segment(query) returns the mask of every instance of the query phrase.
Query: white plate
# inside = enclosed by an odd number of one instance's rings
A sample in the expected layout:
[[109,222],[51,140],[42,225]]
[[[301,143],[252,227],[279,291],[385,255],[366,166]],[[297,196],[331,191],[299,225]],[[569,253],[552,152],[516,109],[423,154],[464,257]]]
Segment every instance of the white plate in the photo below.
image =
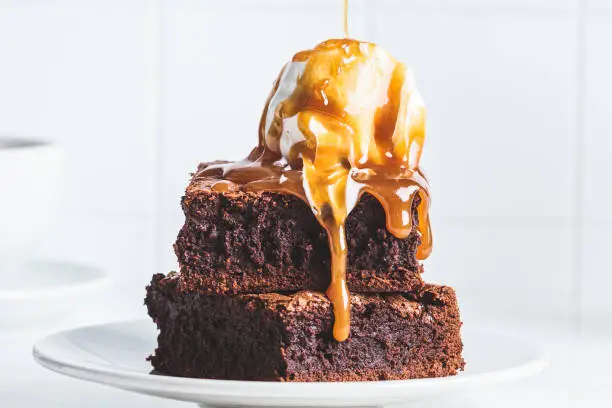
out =
[[281,383],[193,379],[150,375],[151,368],[144,358],[155,349],[156,329],[151,321],[139,320],[83,328],[60,333],[39,341],[35,346],[33,352],[35,359],[45,367],[62,374],[144,394],[185,401],[195,402],[209,406],[321,406],[335,407],[358,406],[379,406],[424,399],[446,393],[463,391],[530,376],[543,369],[548,363],[548,353],[528,343],[503,334],[485,331],[464,331],[466,371],[455,377],[398,381],[338,383]]
[[33,322],[59,315],[69,310],[93,292],[103,287],[108,283],[108,276],[99,269],[83,265],[59,261],[43,260],[34,260],[17,268],[9,274],[3,275],[0,287],[0,328],[29,325]]

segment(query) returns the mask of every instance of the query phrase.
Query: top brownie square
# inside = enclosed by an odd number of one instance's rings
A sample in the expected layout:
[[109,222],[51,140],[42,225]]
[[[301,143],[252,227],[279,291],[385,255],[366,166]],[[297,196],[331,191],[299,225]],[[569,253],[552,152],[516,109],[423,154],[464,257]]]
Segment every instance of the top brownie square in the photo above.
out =
[[[183,278],[187,283],[217,294],[288,292],[303,290],[325,291],[330,281],[330,255],[327,235],[306,203],[290,194],[269,192],[213,191],[210,187],[218,180],[193,177],[181,202],[186,219],[174,245]],[[372,196],[364,194],[346,219],[346,230],[348,251],[347,268],[347,281],[350,290],[356,292],[400,292],[411,291],[422,284],[420,275],[422,268],[416,257],[416,250],[420,242],[417,208],[420,199],[414,200],[412,211],[413,225],[412,231],[406,239],[395,238],[386,228],[385,212],[379,202]]]

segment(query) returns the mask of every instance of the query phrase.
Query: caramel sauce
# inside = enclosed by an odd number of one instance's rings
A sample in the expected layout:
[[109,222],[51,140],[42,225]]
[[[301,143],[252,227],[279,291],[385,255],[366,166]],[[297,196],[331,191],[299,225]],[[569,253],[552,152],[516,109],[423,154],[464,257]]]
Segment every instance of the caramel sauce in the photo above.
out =
[[432,239],[429,218],[430,195],[427,180],[418,166],[425,138],[425,108],[406,67],[376,45],[350,39],[327,40],[311,50],[300,52],[282,70],[267,101],[260,123],[259,144],[244,161],[211,165],[196,175],[221,179],[211,188],[221,192],[239,189],[246,191],[273,191],[293,194],[307,203],[328,235],[331,257],[331,282],[326,292],[335,312],[333,335],[337,341],[345,341],[350,333],[350,296],[346,280],[347,247],[345,233],[345,220],[362,193],[369,193],[380,202],[385,211],[387,229],[398,238],[406,238],[413,229],[412,204],[417,194],[422,198],[418,208],[418,230],[422,239],[416,255],[423,260],[431,253]]
[[348,0],[344,0],[343,5],[343,25],[345,38],[349,38],[348,29]]

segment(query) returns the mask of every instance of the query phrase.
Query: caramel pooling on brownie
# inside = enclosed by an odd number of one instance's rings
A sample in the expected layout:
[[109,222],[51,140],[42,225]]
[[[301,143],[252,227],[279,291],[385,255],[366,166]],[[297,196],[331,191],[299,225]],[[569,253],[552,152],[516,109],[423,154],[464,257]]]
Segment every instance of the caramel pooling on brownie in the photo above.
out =
[[429,193],[427,181],[418,166],[425,135],[425,108],[406,67],[376,45],[349,39],[325,41],[311,50],[300,52],[281,71],[264,110],[260,124],[259,144],[245,161],[210,166],[197,176],[216,176],[232,182],[245,190],[264,190],[290,193],[307,202],[328,235],[331,257],[331,282],[326,293],[334,308],[334,337],[339,341],[345,341],[350,333],[350,309],[349,292],[346,281],[346,252],[345,219],[364,191],[377,198],[385,210],[387,229],[398,238],[406,238],[412,230],[412,203],[418,193],[422,198],[418,211],[421,243],[417,251],[417,259],[425,259],[431,251],[432,241],[429,219]]

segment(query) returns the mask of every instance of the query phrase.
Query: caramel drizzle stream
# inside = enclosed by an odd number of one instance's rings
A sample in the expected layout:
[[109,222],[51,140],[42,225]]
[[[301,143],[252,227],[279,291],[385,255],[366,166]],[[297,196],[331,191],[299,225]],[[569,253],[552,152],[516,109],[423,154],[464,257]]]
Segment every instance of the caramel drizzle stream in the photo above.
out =
[[348,14],[349,2],[348,0],[344,0],[343,5],[343,26],[345,39],[349,37],[348,28]]
[[[291,96],[283,101],[273,112],[274,120],[267,133],[265,124],[271,101],[278,89],[283,72],[279,76],[269,97],[260,122],[259,144],[244,161],[211,165],[199,172],[195,177],[221,179],[212,186],[213,190],[241,189],[245,191],[272,191],[293,194],[308,204],[328,235],[331,257],[331,282],[326,294],[333,306],[334,318],[333,336],[339,341],[345,341],[350,333],[350,295],[346,280],[347,247],[344,221],[362,194],[369,193],[380,202],[385,211],[387,229],[398,238],[406,238],[413,229],[412,205],[417,193],[421,199],[418,209],[418,230],[422,239],[416,257],[421,260],[430,256],[432,240],[429,218],[429,191],[427,181],[418,166],[424,140],[424,110],[416,93],[408,82],[403,65],[393,60],[385,60],[380,88],[384,91],[374,103],[373,116],[366,114],[350,114],[346,105],[338,104],[339,98],[333,95],[335,88],[357,86],[355,81],[365,80],[348,77],[345,84],[339,79],[357,63],[366,63],[375,50],[372,44],[345,39],[326,41],[312,50],[296,54],[293,61],[306,62],[306,68]],[[280,151],[283,123],[286,118],[296,118],[299,130],[306,137],[303,141],[293,144],[286,158]],[[333,67],[332,80],[319,80],[321,66]],[[343,56],[337,61],[337,51]]]

